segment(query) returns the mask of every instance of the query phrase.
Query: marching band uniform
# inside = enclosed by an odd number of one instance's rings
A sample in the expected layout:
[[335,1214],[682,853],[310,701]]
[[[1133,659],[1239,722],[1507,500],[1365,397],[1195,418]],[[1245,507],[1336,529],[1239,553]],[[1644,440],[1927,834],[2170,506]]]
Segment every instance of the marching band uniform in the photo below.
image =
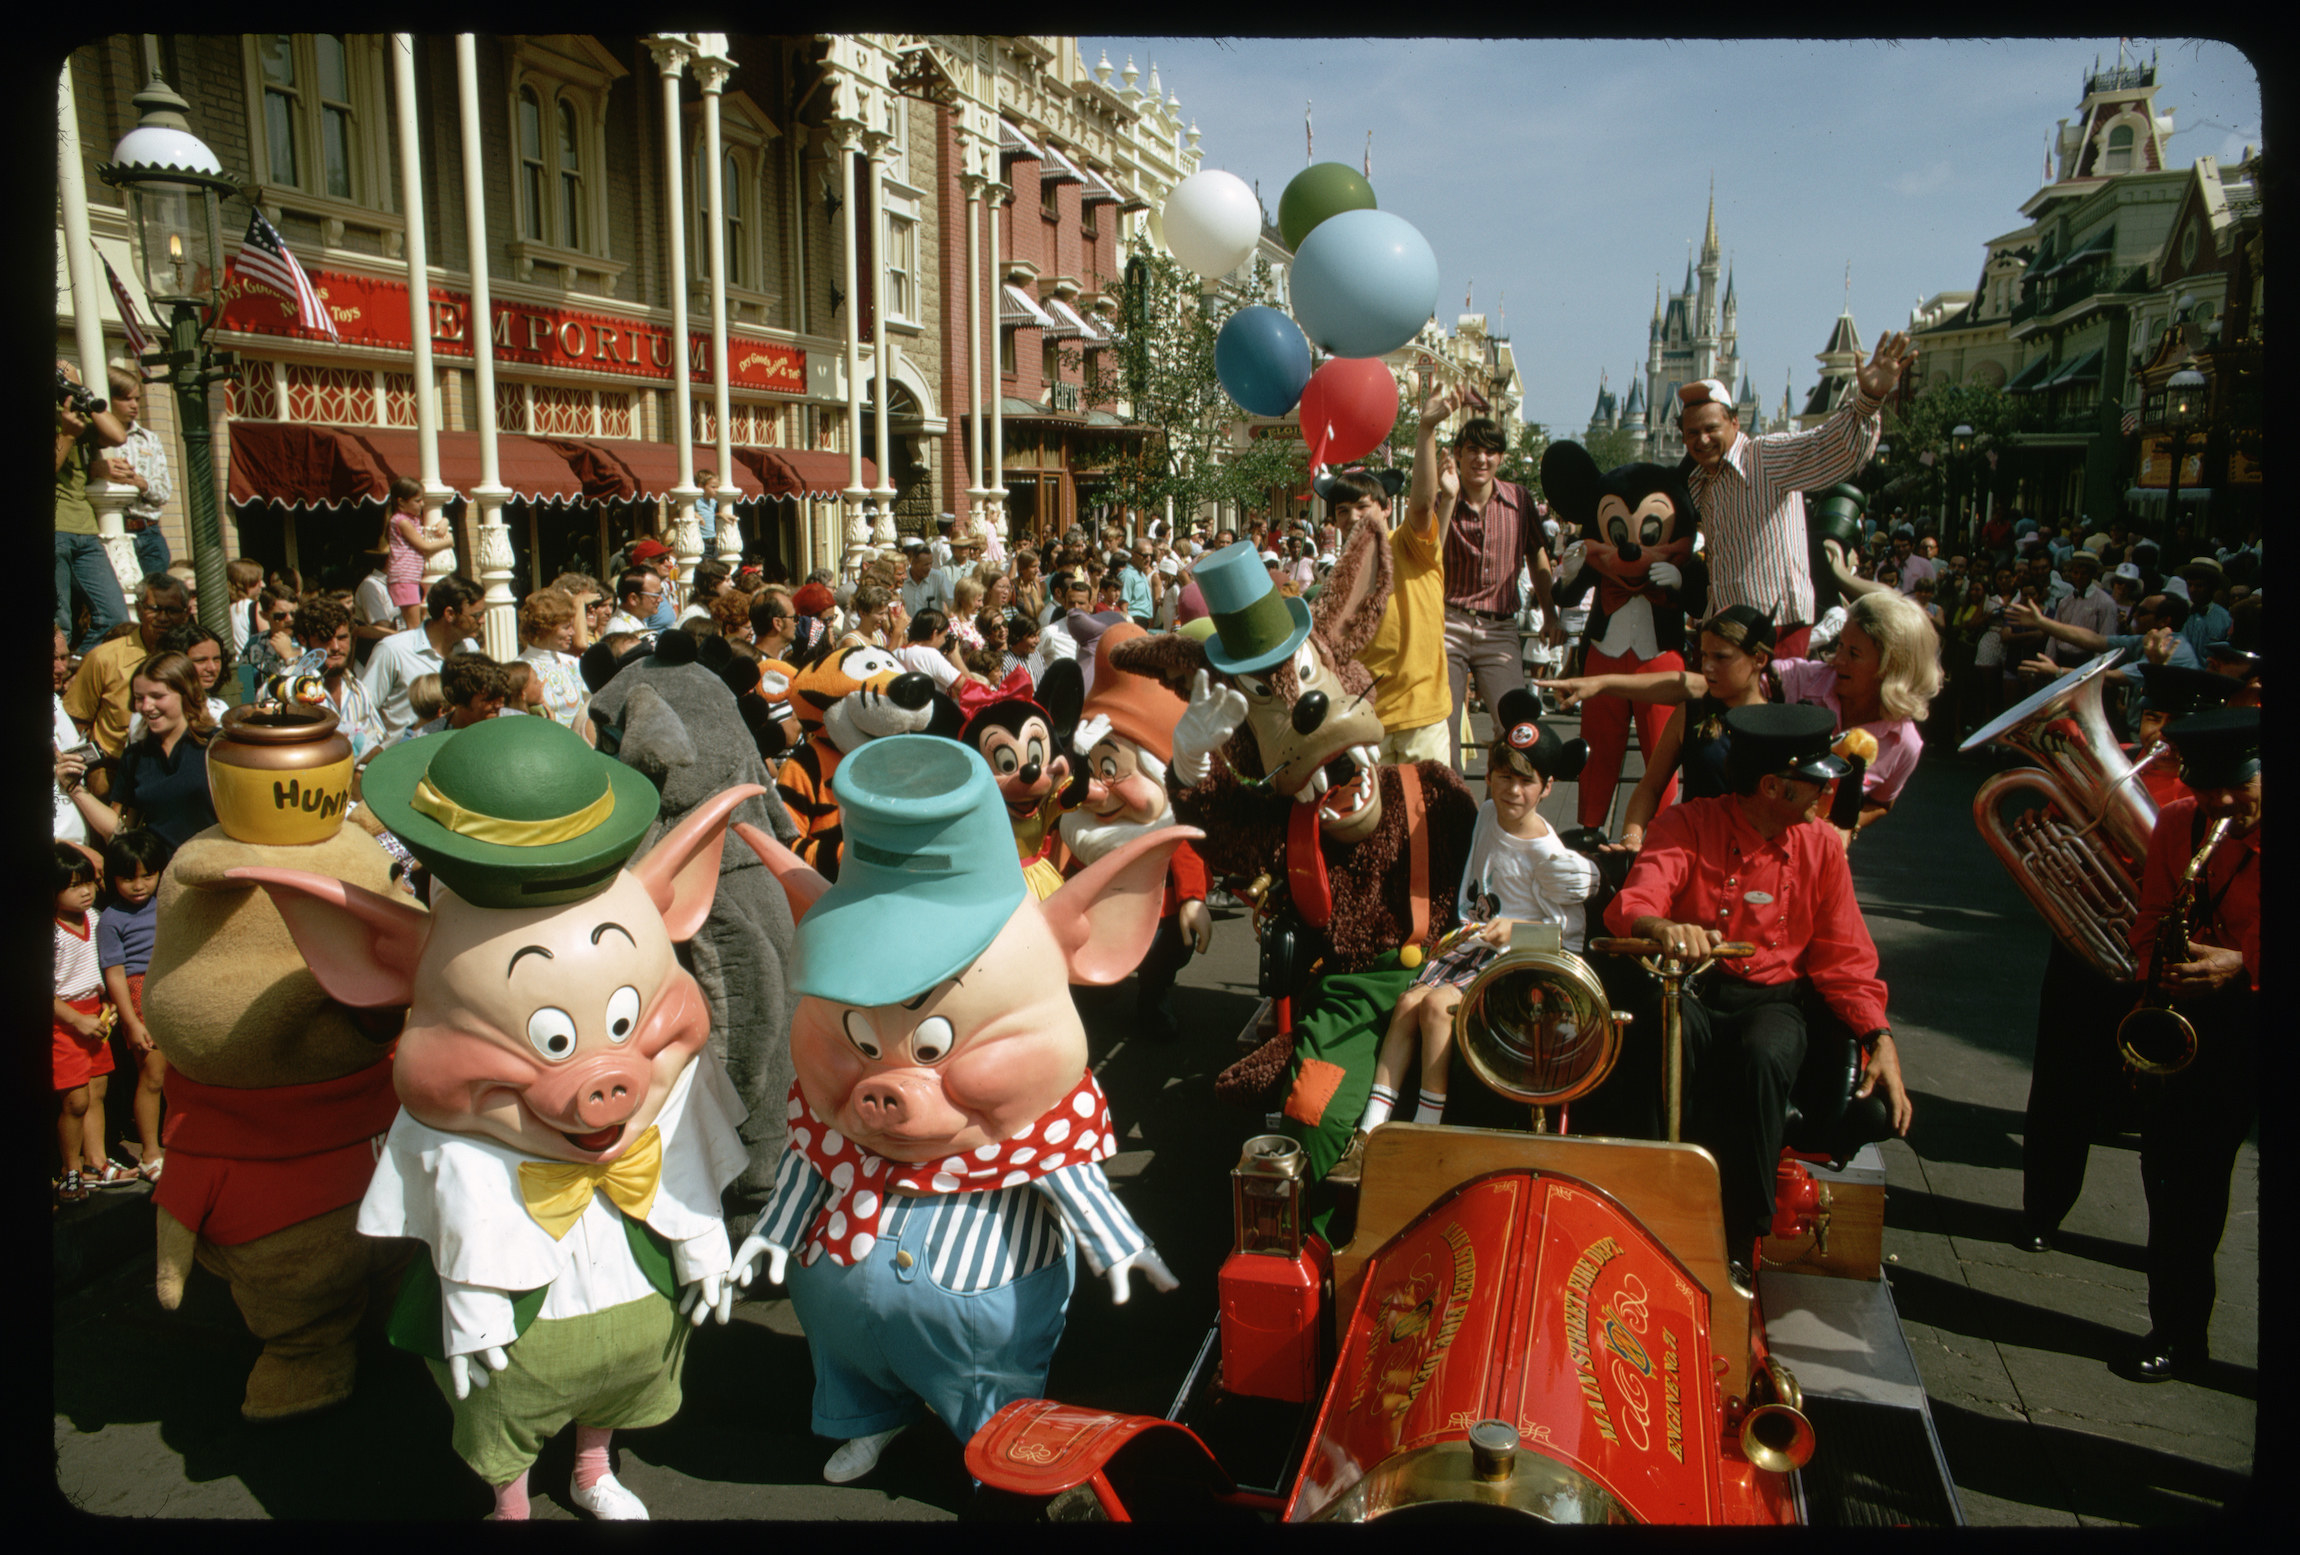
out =
[[[2214,992],[2176,995],[2173,1003],[2197,1030],[2196,1054],[2187,1068],[2163,1078],[2144,1115],[2141,1162],[2150,1218],[2146,1262],[2152,1330],[2128,1364],[2141,1381],[2156,1381],[2189,1371],[2206,1360],[2208,1327],[2216,1297],[2214,1259],[2227,1219],[2233,1166],[2259,1107],[2258,998],[2260,983],[2260,833],[2257,790],[2253,790],[2247,826],[2240,801],[2237,825],[2212,853],[2196,884],[2190,943],[2240,951],[2243,970]],[[2145,978],[2155,953],[2159,922],[2178,897],[2180,879],[2205,838],[2215,798],[2258,777],[2259,710],[2224,709],[2176,722],[2165,731],[2182,755],[2186,780],[2199,794],[2165,809],[2151,837],[2130,941]]]
[[[2115,1052],[2114,1029],[2133,1002],[2132,986],[2115,982],[2055,938],[2050,944],[2039,1004],[2022,1146],[2024,1228],[2015,1245],[2033,1253],[2052,1250],[2059,1225],[2079,1199],[2095,1132],[2119,1111],[2129,1085]],[[2201,707],[2215,706],[2235,688],[2234,682],[2206,671],[2143,664],[2142,710],[2176,719]],[[2141,780],[2160,810],[2189,793],[2176,762],[2160,759],[2143,770]]]

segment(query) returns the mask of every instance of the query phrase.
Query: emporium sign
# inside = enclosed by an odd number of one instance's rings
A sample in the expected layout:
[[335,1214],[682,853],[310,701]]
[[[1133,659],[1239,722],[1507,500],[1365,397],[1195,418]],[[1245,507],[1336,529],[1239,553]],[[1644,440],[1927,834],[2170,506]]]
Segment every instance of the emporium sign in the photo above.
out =
[[[666,382],[672,377],[674,335],[663,326],[628,318],[493,299],[490,331],[498,363],[607,373]],[[346,346],[404,352],[413,350],[406,283],[315,269],[309,280]],[[728,376],[731,386],[798,396],[807,390],[806,353],[795,346],[729,335]],[[224,291],[226,303],[220,328],[309,340],[313,332],[296,326],[294,301],[260,280],[233,273]],[[429,292],[432,349],[442,356],[470,358],[473,354],[471,301],[467,294],[435,286]],[[691,335],[691,378],[698,383],[711,382],[710,336]]]

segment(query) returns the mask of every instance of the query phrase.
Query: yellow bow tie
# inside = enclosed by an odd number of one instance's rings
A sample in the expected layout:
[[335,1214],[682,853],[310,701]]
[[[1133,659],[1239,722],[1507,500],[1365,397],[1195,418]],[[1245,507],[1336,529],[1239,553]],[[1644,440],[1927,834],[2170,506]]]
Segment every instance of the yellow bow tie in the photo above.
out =
[[528,1213],[557,1240],[562,1238],[589,1207],[594,1191],[603,1187],[610,1201],[625,1214],[643,1221],[657,1197],[663,1144],[658,1128],[651,1125],[629,1149],[613,1161],[593,1166],[574,1163],[522,1161],[517,1171],[522,1198]]

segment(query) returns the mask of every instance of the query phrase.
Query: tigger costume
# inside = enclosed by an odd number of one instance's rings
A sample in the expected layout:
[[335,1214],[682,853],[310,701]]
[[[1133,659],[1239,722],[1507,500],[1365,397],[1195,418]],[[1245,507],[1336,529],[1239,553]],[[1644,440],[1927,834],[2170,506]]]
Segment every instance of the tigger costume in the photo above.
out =
[[789,682],[789,703],[806,737],[779,768],[775,785],[800,834],[792,850],[829,881],[837,878],[843,841],[839,807],[831,785],[839,760],[869,739],[897,733],[934,732],[955,733],[956,706],[937,692],[929,675],[906,670],[889,651],[851,638],[797,673]]

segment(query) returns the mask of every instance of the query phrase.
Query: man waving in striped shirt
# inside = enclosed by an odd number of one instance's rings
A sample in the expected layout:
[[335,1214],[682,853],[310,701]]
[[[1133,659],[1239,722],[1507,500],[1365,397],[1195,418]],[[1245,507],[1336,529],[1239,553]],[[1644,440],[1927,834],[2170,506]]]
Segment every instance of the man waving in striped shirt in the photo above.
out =
[[1857,395],[1816,428],[1752,438],[1741,433],[1730,390],[1718,380],[1706,379],[1680,387],[1680,431],[1695,468],[1688,473],[1689,487],[1702,516],[1712,611],[1745,604],[1770,614],[1778,624],[1777,656],[1802,656],[1815,616],[1802,492],[1843,483],[1872,456],[1880,437],[1880,406],[1918,354],[1904,333],[1884,335],[1870,359],[1856,369]]

